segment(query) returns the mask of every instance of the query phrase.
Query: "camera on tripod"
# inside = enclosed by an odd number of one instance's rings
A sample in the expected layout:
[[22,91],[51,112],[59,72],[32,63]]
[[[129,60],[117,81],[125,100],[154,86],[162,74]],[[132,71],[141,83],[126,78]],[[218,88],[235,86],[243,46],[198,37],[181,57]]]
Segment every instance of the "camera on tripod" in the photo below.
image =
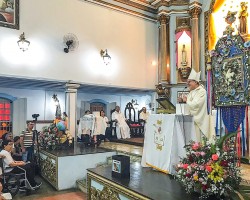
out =
[[39,114],[32,114],[32,118],[34,118],[34,121],[37,121],[37,118],[41,115]]

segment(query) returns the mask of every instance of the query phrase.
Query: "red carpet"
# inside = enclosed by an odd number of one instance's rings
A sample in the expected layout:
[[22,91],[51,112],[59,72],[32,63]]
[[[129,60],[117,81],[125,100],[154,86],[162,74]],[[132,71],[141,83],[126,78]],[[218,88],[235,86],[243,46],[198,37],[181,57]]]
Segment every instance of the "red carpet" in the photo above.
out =
[[39,198],[36,200],[87,200],[87,195],[85,193],[79,192],[71,192],[69,193],[61,194],[48,197],[45,197]]

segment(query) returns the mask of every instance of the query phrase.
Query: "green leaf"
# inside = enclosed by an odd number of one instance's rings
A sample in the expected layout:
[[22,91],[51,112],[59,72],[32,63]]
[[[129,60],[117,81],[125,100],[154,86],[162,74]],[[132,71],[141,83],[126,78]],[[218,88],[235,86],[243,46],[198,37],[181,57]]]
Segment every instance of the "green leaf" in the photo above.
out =
[[222,148],[225,140],[226,140],[237,135],[241,130],[235,132],[229,133],[220,138],[218,142],[218,146],[221,150]]

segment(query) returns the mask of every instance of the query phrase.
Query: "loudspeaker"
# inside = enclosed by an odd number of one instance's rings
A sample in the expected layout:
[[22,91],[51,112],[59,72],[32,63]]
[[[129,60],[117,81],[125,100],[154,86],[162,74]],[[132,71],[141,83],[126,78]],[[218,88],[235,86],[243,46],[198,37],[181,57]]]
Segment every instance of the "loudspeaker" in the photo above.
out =
[[121,178],[129,178],[130,176],[130,158],[129,156],[121,155],[115,155],[113,156],[112,157],[112,177]]

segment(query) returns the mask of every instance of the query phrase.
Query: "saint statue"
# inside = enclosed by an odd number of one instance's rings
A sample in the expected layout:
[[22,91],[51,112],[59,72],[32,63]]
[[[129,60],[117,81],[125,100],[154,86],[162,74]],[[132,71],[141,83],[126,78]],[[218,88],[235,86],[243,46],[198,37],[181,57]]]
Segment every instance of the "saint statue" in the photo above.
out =
[[181,56],[182,54],[181,61],[182,59],[181,64],[183,66],[187,66],[187,52],[185,48],[185,44],[183,44],[182,52]]
[[239,30],[240,34],[245,35],[243,34],[247,34],[247,19],[248,15],[246,2],[241,2],[241,9],[239,15]]

